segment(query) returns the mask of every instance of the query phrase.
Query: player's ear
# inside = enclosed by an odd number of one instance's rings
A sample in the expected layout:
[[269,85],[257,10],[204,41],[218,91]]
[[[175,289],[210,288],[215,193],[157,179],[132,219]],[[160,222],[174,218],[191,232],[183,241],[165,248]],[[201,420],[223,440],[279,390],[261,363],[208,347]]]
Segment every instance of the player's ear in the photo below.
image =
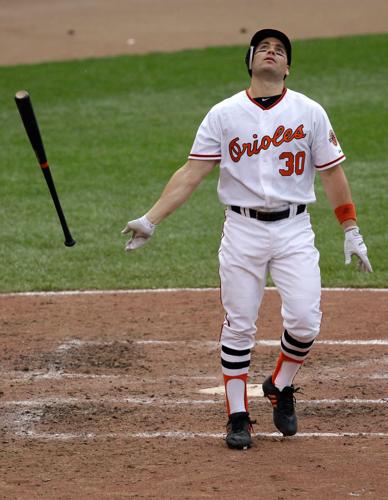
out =
[[289,76],[290,72],[290,68],[287,64],[285,76]]

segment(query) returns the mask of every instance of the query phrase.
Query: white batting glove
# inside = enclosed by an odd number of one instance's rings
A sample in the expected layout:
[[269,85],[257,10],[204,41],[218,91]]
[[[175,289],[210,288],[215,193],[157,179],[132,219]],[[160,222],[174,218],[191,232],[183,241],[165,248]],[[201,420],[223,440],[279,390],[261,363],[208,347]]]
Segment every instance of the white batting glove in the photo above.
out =
[[351,263],[352,256],[355,255],[358,259],[358,269],[362,272],[373,272],[372,267],[368,258],[367,253],[367,248],[365,244],[357,226],[353,226],[345,230],[344,252],[345,256],[345,264],[348,265]]
[[127,251],[131,251],[136,249],[144,245],[151,237],[155,230],[156,225],[150,222],[145,215],[140,218],[128,222],[126,226],[121,232],[121,234],[127,234],[132,232],[132,236],[130,240],[126,242],[125,249]]

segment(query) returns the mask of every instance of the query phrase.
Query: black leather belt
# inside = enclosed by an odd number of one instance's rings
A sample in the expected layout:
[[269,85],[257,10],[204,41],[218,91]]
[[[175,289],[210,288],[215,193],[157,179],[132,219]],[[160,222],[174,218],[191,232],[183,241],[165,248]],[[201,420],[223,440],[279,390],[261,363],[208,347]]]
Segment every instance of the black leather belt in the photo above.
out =
[[[242,208],[238,206],[230,206],[231,210],[241,215],[248,216],[255,219],[262,221],[276,221],[290,217],[290,208],[283,211],[273,212],[262,212],[249,208]],[[296,215],[303,213],[306,209],[306,204],[302,204],[297,206]]]

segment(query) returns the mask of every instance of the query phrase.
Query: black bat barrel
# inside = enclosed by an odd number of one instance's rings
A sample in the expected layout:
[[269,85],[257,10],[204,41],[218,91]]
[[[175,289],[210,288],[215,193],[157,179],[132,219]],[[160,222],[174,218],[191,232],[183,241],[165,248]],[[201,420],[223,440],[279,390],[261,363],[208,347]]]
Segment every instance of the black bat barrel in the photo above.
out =
[[37,158],[40,165],[43,165],[47,163],[47,159],[37,121],[34,113],[29,94],[24,90],[16,92],[15,101],[31,144],[35,152]]

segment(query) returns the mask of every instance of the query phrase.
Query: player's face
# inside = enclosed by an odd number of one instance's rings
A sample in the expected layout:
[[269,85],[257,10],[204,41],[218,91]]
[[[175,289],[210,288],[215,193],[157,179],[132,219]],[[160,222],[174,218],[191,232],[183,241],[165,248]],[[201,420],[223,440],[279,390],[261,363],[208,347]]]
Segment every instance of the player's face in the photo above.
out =
[[256,48],[253,59],[252,70],[253,74],[258,76],[264,72],[268,72],[279,77],[283,78],[284,76],[289,74],[289,67],[287,63],[287,55],[286,50],[282,42],[275,38],[270,37],[262,40]]

